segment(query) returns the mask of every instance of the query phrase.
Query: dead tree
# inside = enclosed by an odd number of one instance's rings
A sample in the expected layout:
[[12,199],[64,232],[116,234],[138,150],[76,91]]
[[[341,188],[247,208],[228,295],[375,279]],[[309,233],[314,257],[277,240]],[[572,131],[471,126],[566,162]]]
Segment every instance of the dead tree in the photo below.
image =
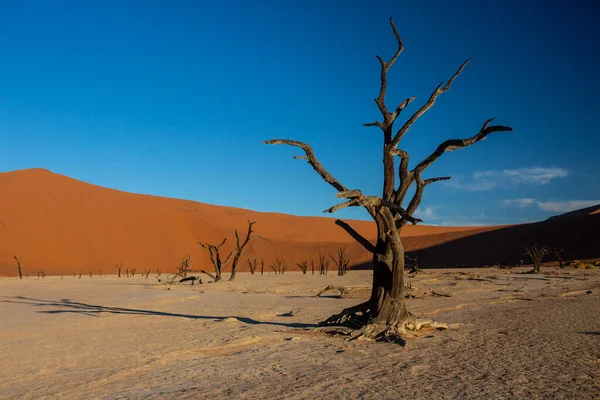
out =
[[311,258],[310,262],[312,274],[313,276],[315,272],[315,263],[314,259]]
[[131,277],[135,277],[135,274],[137,269],[135,268],[134,267],[131,271]]
[[306,275],[307,270],[309,265],[307,260],[303,260],[296,264],[301,270],[304,276],[305,275]]
[[[399,233],[407,223],[415,224],[422,221],[412,216],[420,204],[425,187],[433,183],[450,179],[446,177],[424,178],[423,173],[446,152],[460,149],[481,141],[493,132],[513,131],[511,127],[490,125],[493,119],[488,119],[473,136],[462,139],[452,139],[444,141],[429,155],[409,170],[409,153],[399,146],[403,138],[418,119],[432,107],[440,95],[448,91],[455,80],[462,72],[470,60],[465,61],[447,82],[440,83],[430,95],[426,102],[420,107],[396,130],[393,125],[404,110],[416,97],[409,97],[390,110],[385,103],[388,72],[403,50],[404,45],[394,23],[390,18],[390,23],[398,45],[397,49],[389,61],[377,56],[381,68],[379,93],[375,101],[383,120],[364,124],[364,126],[379,128],[383,134],[383,186],[381,196],[367,195],[358,190],[347,187],[326,170],[318,160],[311,146],[302,142],[285,139],[268,140],[263,143],[277,145],[284,144],[300,148],[305,154],[294,158],[305,160],[328,183],[337,191],[336,197],[345,201],[324,211],[330,213],[350,206],[363,206],[377,225],[377,240],[374,245],[346,223],[337,219],[336,223],[373,255],[373,282],[371,296],[368,301],[345,310],[321,323],[326,331],[350,334],[352,338],[372,338],[402,342],[401,336],[407,329],[415,329],[417,325],[413,316],[407,309],[405,302],[404,267],[404,250]],[[407,206],[403,205],[409,192],[413,195]],[[399,168],[395,162],[395,157],[399,157]],[[414,192],[408,190],[415,184]]]
[[271,264],[270,266],[275,272],[275,274],[284,274],[285,271],[287,267],[283,258],[278,256]]
[[325,255],[319,254],[319,270],[320,275],[327,275],[328,271],[329,264],[329,260],[324,256]]
[[256,270],[258,266],[258,260],[255,258],[252,259],[248,258],[247,261],[249,268],[251,274],[254,275]]
[[122,263],[117,263],[119,264],[115,264],[116,269],[117,267],[118,272],[118,276],[120,279],[121,275],[122,267]]
[[215,276],[201,269],[200,272],[204,273],[210,277],[216,282],[222,280],[222,269],[227,263],[230,259],[233,254],[234,250],[231,251],[227,256],[224,261],[221,260],[220,253],[220,249],[222,245],[226,242],[227,238],[226,238],[218,245],[214,245],[207,243],[199,242],[200,246],[209,251],[210,259],[214,267],[215,271]]
[[248,219],[248,228],[247,235],[243,243],[240,244],[240,240],[237,229],[235,231],[236,243],[236,247],[234,251],[235,254],[233,258],[231,270],[231,274],[229,280],[230,281],[234,281],[236,274],[237,266],[241,256],[252,237],[251,236],[253,232],[252,227],[256,222],[252,222]]
[[265,263],[263,258],[262,257],[260,262],[261,264],[261,275],[263,275],[264,271],[264,269]]
[[556,258],[559,263],[559,266],[561,269],[564,268],[564,262],[563,255],[565,248],[563,247],[559,247],[561,248],[553,248],[551,251],[552,255]]
[[[190,268],[193,263],[191,259],[191,255],[188,255],[184,257],[183,256],[180,262],[176,267],[177,272],[173,274],[169,274],[166,279],[167,284],[174,284],[179,278],[179,282],[193,281],[199,279],[196,277],[191,277],[194,279],[188,279],[188,272],[195,272]],[[159,270],[159,274],[156,279],[160,282],[159,275],[160,277],[160,270]],[[146,273],[149,274],[150,270]],[[198,272],[203,272],[201,271],[195,271]]]
[[151,268],[148,268],[145,272],[145,277],[147,280],[151,271]]
[[350,259],[350,258],[346,253],[346,248],[344,247],[339,247],[337,253],[337,258],[334,258],[331,254],[330,257],[336,265],[338,269],[338,276],[344,276],[347,272]]
[[191,261],[191,255],[186,255],[188,256],[183,257],[181,261],[177,267],[177,276],[181,277],[182,278],[186,278],[189,271],[190,273],[191,269],[191,265],[193,264],[193,261]]
[[529,273],[536,274],[540,272],[541,262],[542,264],[543,259],[549,252],[548,248],[537,243],[533,243],[535,244],[526,246],[526,251],[525,255],[529,256],[532,261],[533,265],[533,270],[529,271]]
[[21,262],[17,256],[15,254],[14,258],[17,263],[18,272],[19,276],[19,279],[22,279],[23,274],[22,276]]
[[418,274],[421,270],[418,263],[418,256],[412,257],[409,256],[405,254],[405,257],[410,263],[411,268],[409,272],[410,273]]

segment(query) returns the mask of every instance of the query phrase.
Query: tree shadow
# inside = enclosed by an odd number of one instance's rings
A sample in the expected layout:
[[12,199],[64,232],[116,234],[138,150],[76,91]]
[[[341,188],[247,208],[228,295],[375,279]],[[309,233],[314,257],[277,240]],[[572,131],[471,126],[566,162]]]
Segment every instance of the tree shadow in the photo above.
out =
[[577,332],[578,334],[595,335],[600,335],[600,331],[581,331]]
[[83,303],[74,301],[70,299],[48,300],[31,298],[20,296],[9,297],[3,296],[6,300],[1,300],[0,302],[19,304],[26,304],[35,307],[53,307],[56,309],[46,310],[39,310],[38,313],[49,314],[55,314],[70,313],[96,317],[103,313],[114,314],[156,316],[195,319],[201,319],[218,321],[222,321],[228,318],[234,318],[243,323],[251,325],[271,325],[292,328],[310,328],[317,327],[319,324],[293,323],[289,323],[265,321],[258,321],[248,317],[196,315],[166,312],[141,309],[137,309],[118,307],[113,307]]

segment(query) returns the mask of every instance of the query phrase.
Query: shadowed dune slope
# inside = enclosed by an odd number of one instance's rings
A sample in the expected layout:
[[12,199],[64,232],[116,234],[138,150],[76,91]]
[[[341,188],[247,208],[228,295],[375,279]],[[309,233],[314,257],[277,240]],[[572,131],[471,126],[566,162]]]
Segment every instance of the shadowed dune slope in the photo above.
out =
[[[249,257],[264,257],[267,266],[276,256],[284,256],[290,270],[299,270],[294,264],[304,258],[316,258],[319,252],[334,254],[338,247],[346,245],[355,265],[368,263],[369,255],[329,218],[296,216],[274,213],[263,213],[184,200],[128,193],[81,182],[43,169],[27,169],[0,174],[0,275],[16,275],[15,254],[21,258],[24,272],[33,275],[40,269],[48,274],[73,273],[116,273],[115,263],[122,262],[124,268],[173,270],[181,257],[191,253],[195,268],[212,270],[207,253],[197,245],[199,240],[217,244],[225,237],[230,238],[223,248],[225,254],[232,249],[234,238],[233,231],[237,228],[244,237],[248,219],[256,221],[255,232],[266,239],[254,239],[249,245],[240,265],[241,270],[246,270],[245,259]],[[408,250],[419,250],[425,265],[442,260],[462,260],[462,255],[455,250],[468,248],[468,262],[457,263],[479,265],[488,263],[482,255],[489,251],[488,236],[496,242],[492,247],[511,242],[514,232],[541,232],[545,234],[558,230],[554,236],[572,238],[571,229],[579,231],[582,225],[571,221],[586,220],[584,230],[598,238],[598,213],[542,223],[518,226],[474,228],[408,226],[404,232]],[[351,221],[351,225],[365,237],[375,238],[374,224],[367,221]]]

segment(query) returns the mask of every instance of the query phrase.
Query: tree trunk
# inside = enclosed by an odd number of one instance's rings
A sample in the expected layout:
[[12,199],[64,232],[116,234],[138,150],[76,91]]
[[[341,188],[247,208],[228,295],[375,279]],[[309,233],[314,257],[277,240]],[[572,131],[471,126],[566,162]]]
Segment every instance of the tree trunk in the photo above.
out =
[[[389,213],[387,218],[377,214],[376,220],[378,228],[378,240],[373,253],[373,283],[370,299],[366,302],[347,309],[321,323],[326,326],[334,326],[330,329],[326,328],[325,331],[336,331],[335,326],[341,326],[348,327],[353,329],[352,337],[359,338],[380,339],[394,341],[402,341],[401,335],[406,332],[406,328],[414,324],[414,318],[408,311],[405,303],[404,266],[404,251],[398,230],[393,225],[393,219]],[[392,225],[392,229],[386,229]],[[341,331],[346,331],[342,327]]]
[[406,307],[404,298],[405,294],[404,277],[404,249],[400,240],[399,233],[393,231],[391,237],[386,237],[386,232],[380,232],[375,252],[373,256],[373,281],[371,297],[369,301],[369,324],[372,328],[367,327],[367,331],[371,330],[376,336],[382,333],[387,334],[393,333],[400,334],[405,333],[405,324],[411,320],[411,316]]

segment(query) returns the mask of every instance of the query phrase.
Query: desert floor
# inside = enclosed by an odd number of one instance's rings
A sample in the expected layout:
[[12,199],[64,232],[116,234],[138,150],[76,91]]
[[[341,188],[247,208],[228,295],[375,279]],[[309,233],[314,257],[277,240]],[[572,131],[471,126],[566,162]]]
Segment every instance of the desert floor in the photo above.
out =
[[[408,337],[406,346],[368,341],[348,341],[309,330],[315,323],[369,296],[370,271],[351,271],[346,277],[305,275],[295,272],[259,276],[240,273],[236,282],[170,287],[156,284],[156,279],[104,277],[0,279],[0,399],[66,398],[71,399],[129,398],[364,399],[591,399],[600,397],[600,270],[546,269],[538,276],[492,268],[463,270],[428,270],[415,277],[409,276],[415,297],[407,300],[414,314],[450,324],[446,331],[424,331]],[[343,285],[351,289],[348,298],[316,297],[317,292],[330,284]]]

